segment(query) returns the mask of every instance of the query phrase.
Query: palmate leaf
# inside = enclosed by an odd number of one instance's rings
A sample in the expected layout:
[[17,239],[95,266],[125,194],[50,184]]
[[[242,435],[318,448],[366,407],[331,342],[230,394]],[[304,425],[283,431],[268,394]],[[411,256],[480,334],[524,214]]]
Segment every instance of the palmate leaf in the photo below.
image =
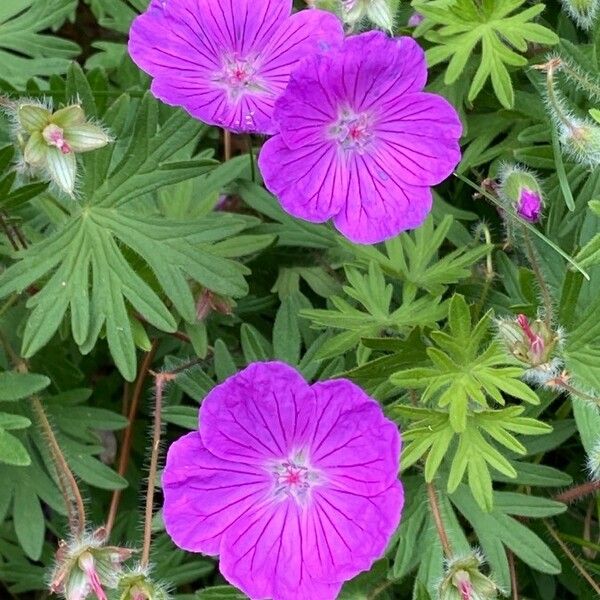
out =
[[560,40],[555,33],[539,24],[530,22],[544,10],[544,4],[536,4],[516,14],[511,14],[524,4],[525,0],[416,0],[412,3],[416,10],[426,17],[426,23],[433,24],[438,28],[426,32],[426,38],[435,44],[427,53],[428,62],[431,66],[449,60],[445,81],[449,85],[458,79],[476,48],[481,44],[481,59],[469,90],[468,101],[474,100],[490,77],[495,94],[504,107],[511,108],[514,104],[514,92],[508,67],[513,66],[522,67],[527,64],[527,59],[516,51],[524,53],[531,42],[549,45],[557,44]]
[[433,331],[430,336],[438,348],[431,347],[426,351],[433,366],[411,368],[400,371],[390,377],[391,383],[400,387],[416,389],[426,388],[421,399],[425,403],[434,400],[437,405],[448,410],[450,422],[455,432],[465,432],[470,406],[473,402],[483,408],[488,408],[488,397],[501,404],[505,403],[503,393],[533,404],[538,404],[539,400],[535,392],[520,380],[524,372],[521,367],[509,366],[505,351],[494,341],[484,349],[483,345],[488,335],[491,323],[491,312],[473,326],[468,305],[462,296],[456,294],[450,303],[448,332]]
[[404,299],[413,299],[420,288],[436,296],[441,295],[448,285],[469,277],[472,265],[486,255],[490,250],[490,246],[482,245],[470,249],[462,247],[442,257],[439,256],[440,250],[448,235],[454,221],[452,216],[446,215],[436,228],[432,218],[427,219],[423,225],[411,233],[404,233],[385,242],[385,253],[374,246],[356,246],[339,237],[340,243],[354,255],[360,264],[368,264],[372,261],[379,265],[385,274],[402,282]]
[[487,410],[472,413],[468,416],[464,431],[457,433],[454,429],[447,412],[403,405],[395,405],[390,409],[391,415],[415,421],[402,435],[406,443],[402,456],[402,468],[406,469],[425,455],[425,479],[432,482],[444,460],[449,461],[448,492],[453,493],[467,474],[469,486],[474,497],[483,510],[491,510],[493,506],[492,468],[511,480],[517,477],[517,471],[513,465],[495,446],[494,442],[516,454],[524,455],[527,448],[512,434],[533,435],[542,435],[553,430],[550,426],[531,418],[521,416],[524,411],[522,407],[511,407],[495,411]]
[[300,311],[301,316],[311,320],[315,328],[332,328],[344,331],[331,338],[321,349],[317,358],[330,358],[345,352],[356,346],[362,338],[378,337],[387,332],[402,333],[417,326],[426,326],[434,324],[445,316],[447,307],[440,297],[434,298],[428,296],[417,299],[408,298],[398,309],[391,310],[391,305],[393,290],[392,285],[387,283],[380,267],[376,262],[370,262],[366,274],[353,267],[346,267],[346,275],[349,285],[343,287],[343,291],[354,301],[363,306],[358,308],[343,298],[336,296],[329,298],[334,309],[313,309]]
[[[129,381],[135,377],[136,361],[134,338],[130,321],[132,309],[161,331],[175,332],[176,320],[159,295],[161,288],[180,316],[190,323],[196,322],[195,302],[188,280],[193,280],[213,291],[228,296],[242,296],[248,291],[244,277],[249,271],[239,263],[223,257],[215,244],[258,222],[253,218],[220,213],[184,221],[164,218],[159,214],[148,214],[126,207],[129,202],[160,187],[197,177],[214,166],[213,160],[176,161],[204,127],[181,112],[170,110],[168,118],[161,124],[157,102],[147,94],[136,111],[136,125],[128,145],[120,150],[114,144],[86,157],[81,201],[72,205],[54,232],[18,255],[19,261],[0,275],[0,296],[23,291],[37,281],[40,290],[29,298],[28,306],[32,311],[25,327],[22,354],[29,358],[50,340],[69,311],[72,336],[84,354],[91,351],[101,333],[105,333],[110,350],[120,371]],[[104,119],[120,142],[124,134],[128,117],[135,106],[124,95],[110,107]],[[78,90],[87,112],[92,115],[96,109],[85,77],[78,67],[69,72],[67,92]],[[139,276],[140,269],[147,270],[146,277]],[[226,247],[221,252],[231,254]]]
[[80,50],[79,46],[73,42],[40,32],[61,24],[75,9],[78,0],[3,0],[0,4],[0,63],[2,67],[0,77],[14,85],[21,87],[31,78],[41,76],[43,77],[66,72],[71,60]]
[[494,509],[490,512],[482,511],[466,486],[462,485],[449,497],[452,502],[474,528],[479,543],[489,563],[496,582],[510,594],[511,581],[506,549],[511,549],[527,566],[543,573],[556,574],[561,572],[560,562],[546,543],[517,518],[519,517],[542,518],[559,514],[567,510],[565,505],[550,499],[517,493],[501,492],[494,492]]

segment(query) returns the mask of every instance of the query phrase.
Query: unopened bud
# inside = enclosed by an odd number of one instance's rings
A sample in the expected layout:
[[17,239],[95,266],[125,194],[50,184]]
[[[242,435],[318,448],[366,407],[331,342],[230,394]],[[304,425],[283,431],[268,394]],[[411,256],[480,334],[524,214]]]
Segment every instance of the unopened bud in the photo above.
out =
[[364,19],[368,20],[378,27],[392,33],[394,20],[391,4],[391,0],[342,0],[342,17],[345,23],[354,26]]
[[408,27],[416,27],[421,24],[424,20],[424,16],[421,13],[417,12],[413,12],[409,19],[407,23]]
[[600,165],[600,126],[591,120],[573,119],[569,125],[564,125],[561,127],[560,138],[562,145],[573,160],[586,166],[593,167]]
[[205,320],[211,312],[217,312],[226,315],[232,315],[232,304],[230,300],[216,294],[208,289],[204,289],[201,293],[196,303],[196,309],[197,319],[201,321]]
[[56,562],[49,587],[51,592],[62,595],[67,600],[86,600],[91,594],[98,600],[107,600],[106,589],[116,589],[122,569],[122,563],[130,558],[132,554],[131,549],[108,546],[105,545],[106,533],[104,529],[99,529],[90,535],[84,535],[69,542],[61,542],[56,555]]
[[170,596],[164,584],[152,580],[147,569],[138,566],[126,573],[122,575],[118,585],[119,594],[119,600],[169,600]]
[[587,30],[592,28],[600,9],[600,0],[561,0],[565,9],[576,23],[583,29]]
[[504,167],[500,177],[500,181],[498,189],[499,196],[508,206],[512,207],[519,216],[525,220],[532,223],[536,223],[541,219],[543,208],[543,195],[541,186],[535,175],[522,167],[515,165]]
[[451,559],[447,562],[445,573],[439,588],[439,600],[495,600],[498,596],[499,591],[497,585],[488,577],[482,574],[480,570],[483,565],[483,559],[479,553],[475,552],[465,557]]
[[74,155],[102,148],[113,140],[102,127],[88,121],[82,108],[77,104],[65,107],[53,112],[49,106],[31,101],[15,102],[7,111],[15,126],[14,135],[22,152],[23,167],[36,175],[49,179],[64,192],[73,196],[77,174],[77,162]]
[[518,315],[517,319],[500,319],[496,321],[499,337],[510,354],[530,368],[534,369],[541,366],[552,364],[553,356],[560,342],[561,336],[560,331],[554,331],[541,319],[530,322],[525,315]]

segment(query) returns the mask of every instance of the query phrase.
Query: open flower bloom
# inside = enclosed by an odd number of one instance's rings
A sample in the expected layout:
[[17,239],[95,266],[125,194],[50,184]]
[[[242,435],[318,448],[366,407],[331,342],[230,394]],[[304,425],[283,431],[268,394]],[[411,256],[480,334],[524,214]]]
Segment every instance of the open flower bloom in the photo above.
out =
[[343,379],[308,385],[296,370],[280,362],[255,363],[211,390],[200,409],[200,431],[186,435],[170,447],[163,479],[164,495],[164,520],[168,533],[181,549],[219,556],[222,575],[253,599],[296,600],[328,600],[336,597],[344,581],[369,568],[383,553],[398,524],[403,504],[403,490],[398,478],[400,437],[396,426],[385,418],[379,405],[351,382]]
[[284,209],[294,216],[315,222],[323,222],[331,218],[340,232],[352,241],[365,244],[378,242],[421,225],[432,208],[431,186],[441,182],[450,174],[460,158],[459,138],[463,129],[455,109],[440,96],[422,92],[427,75],[424,53],[415,41],[406,37],[392,39],[380,32],[370,32],[348,38],[341,49],[306,59],[293,72],[288,88],[276,104],[275,118],[280,128],[279,133],[266,143],[260,155],[260,166],[266,185],[279,199]]
[[286,87],[291,70],[301,58],[341,43],[343,36],[341,24],[334,15],[317,9],[305,10],[291,16],[292,0],[152,0],[147,11],[135,20],[130,31],[129,52],[135,63],[154,78],[151,89],[154,95],[168,104],[183,107],[193,116],[207,123],[224,127],[237,132],[275,133],[272,117],[274,103]]

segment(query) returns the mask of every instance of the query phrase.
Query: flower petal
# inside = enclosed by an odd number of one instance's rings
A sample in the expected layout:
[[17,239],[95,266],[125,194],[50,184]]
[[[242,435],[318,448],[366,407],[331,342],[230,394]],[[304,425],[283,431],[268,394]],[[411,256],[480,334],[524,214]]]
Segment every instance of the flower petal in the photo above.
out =
[[404,501],[403,487],[397,480],[385,490],[374,496],[364,496],[351,490],[321,488],[313,494],[314,502],[307,514],[308,521],[305,530],[305,545],[312,550],[308,556],[307,565],[315,580],[330,581],[334,578],[346,580],[350,579],[362,571],[369,570],[374,562],[383,556],[390,539],[399,524]]
[[233,526],[239,518],[263,503],[265,492],[269,489],[271,482],[266,472],[251,465],[227,461],[217,457],[207,450],[198,432],[193,432],[182,437],[169,448],[166,466],[163,475],[164,503],[163,516],[167,532],[178,546],[189,551],[215,555],[219,553],[222,535],[228,528]]
[[375,129],[377,138],[376,149],[377,161],[388,172],[409,185],[435,185],[447,178],[459,162],[461,156],[459,139],[462,134],[462,125],[454,108],[441,96],[425,93],[408,94],[403,96],[390,92],[380,106],[381,115]]
[[395,236],[403,231],[419,227],[430,213],[432,204],[432,194],[429,187],[411,186],[402,182],[381,163],[375,158],[364,155],[356,157],[356,162],[349,178],[348,190],[340,190],[337,194],[345,194],[347,200],[342,209],[334,218],[335,227],[352,242],[363,244],[373,244]]
[[217,456],[246,463],[264,465],[266,461],[274,459],[287,459],[291,452],[304,447],[315,410],[315,400],[311,389],[298,372],[283,363],[271,362],[267,363],[255,363],[225,381],[213,389],[204,400],[200,412],[200,431],[205,447]]
[[313,222],[323,222],[335,215],[341,210],[345,201],[345,191],[348,186],[348,171],[344,163],[338,159],[338,154],[332,144],[314,144],[293,150],[288,148],[281,135],[275,135],[264,144],[259,157],[259,165],[266,187],[277,196],[282,206],[289,214]]
[[341,582],[319,582],[313,576],[314,553],[319,550],[307,541],[307,525],[310,518],[308,512],[304,511],[292,501],[286,501],[267,507],[255,514],[250,515],[224,534],[220,564],[221,572],[227,580],[242,590],[251,598],[271,598],[275,600],[335,600],[341,587]]
[[398,478],[400,447],[400,437],[397,427],[385,417],[379,405],[360,388],[348,380],[341,379],[312,385],[317,401],[317,414],[309,448],[311,464],[323,472],[329,485],[341,490],[348,490],[368,495],[375,495],[386,489]]

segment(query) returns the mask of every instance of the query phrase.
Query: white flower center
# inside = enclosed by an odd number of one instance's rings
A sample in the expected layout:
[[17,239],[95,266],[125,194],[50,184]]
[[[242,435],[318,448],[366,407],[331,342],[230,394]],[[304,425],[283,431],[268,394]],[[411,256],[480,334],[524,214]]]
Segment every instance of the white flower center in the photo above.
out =
[[295,453],[289,458],[285,460],[276,462],[271,465],[269,469],[273,476],[274,487],[273,492],[277,499],[293,498],[298,504],[305,504],[309,498],[311,489],[320,482],[322,478],[319,472],[311,467],[307,460],[304,452],[300,451]]
[[373,140],[373,127],[372,118],[369,113],[356,113],[347,107],[341,110],[337,120],[329,129],[329,134],[332,139],[336,140],[339,146],[345,150],[351,150],[363,153],[366,148]]
[[241,97],[244,93],[261,91],[263,89],[259,81],[257,74],[257,68],[253,59],[248,57],[243,58],[238,56],[228,55],[223,58],[223,65],[221,70],[214,76],[214,81],[226,88],[230,97],[235,100]]

